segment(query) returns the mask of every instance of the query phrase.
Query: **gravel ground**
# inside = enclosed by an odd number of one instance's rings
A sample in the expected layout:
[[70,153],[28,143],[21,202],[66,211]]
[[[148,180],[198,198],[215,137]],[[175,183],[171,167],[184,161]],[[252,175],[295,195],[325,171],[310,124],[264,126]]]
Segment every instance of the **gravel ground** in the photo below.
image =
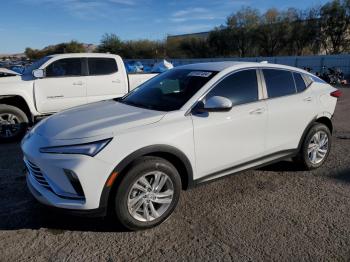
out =
[[20,148],[18,144],[0,145],[0,261],[21,261],[26,260],[45,261],[49,260],[68,261],[125,261],[141,259],[145,261],[154,260],[174,261],[185,260],[197,261],[210,260],[272,260],[276,261],[327,260],[350,261],[350,89],[343,89],[343,96],[338,103],[334,120],[335,128],[332,151],[325,165],[321,168],[312,172],[299,171],[298,167],[287,161],[272,165],[259,170],[246,172],[204,185],[183,193],[175,213],[166,222],[154,229],[140,232],[126,232],[107,220],[75,217],[56,213],[37,203],[26,189]]

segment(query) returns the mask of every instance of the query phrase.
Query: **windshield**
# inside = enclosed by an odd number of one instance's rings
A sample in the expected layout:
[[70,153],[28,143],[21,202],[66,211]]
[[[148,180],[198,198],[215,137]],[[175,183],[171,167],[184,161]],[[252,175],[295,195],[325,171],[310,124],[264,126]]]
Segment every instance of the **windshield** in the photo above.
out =
[[186,102],[214,76],[218,72],[210,71],[203,71],[184,69],[173,69],[157,76],[146,82],[134,90],[122,99],[118,100],[119,102],[135,106],[160,111],[171,111],[180,109]]
[[46,62],[53,57],[47,56],[45,57],[44,57],[40,59],[33,62],[30,66],[26,67],[23,73],[23,74],[27,75],[28,74],[32,74],[32,71],[39,68]]

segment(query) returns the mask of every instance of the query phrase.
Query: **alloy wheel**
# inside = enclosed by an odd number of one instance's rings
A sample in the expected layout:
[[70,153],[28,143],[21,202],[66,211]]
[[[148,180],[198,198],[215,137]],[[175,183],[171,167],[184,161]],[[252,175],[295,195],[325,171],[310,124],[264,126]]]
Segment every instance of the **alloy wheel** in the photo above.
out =
[[0,137],[6,138],[10,138],[16,136],[20,130],[20,122],[17,116],[11,113],[1,113],[0,116]]
[[310,140],[308,147],[308,157],[311,163],[314,164],[318,164],[323,161],[323,160],[326,156],[329,148],[329,140],[328,135],[325,131],[319,131],[314,134]]
[[174,187],[173,183],[168,175],[163,172],[159,171],[154,171],[146,174],[137,179],[131,188],[128,195],[128,210],[131,216],[136,220],[144,222],[148,221],[152,221],[160,217],[167,211],[171,204],[173,199],[174,191]]

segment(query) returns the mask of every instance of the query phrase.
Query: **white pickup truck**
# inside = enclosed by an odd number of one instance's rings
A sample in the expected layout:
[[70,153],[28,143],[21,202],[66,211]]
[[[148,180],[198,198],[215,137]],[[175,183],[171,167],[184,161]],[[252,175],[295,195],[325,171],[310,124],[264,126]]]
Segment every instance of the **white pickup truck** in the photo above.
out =
[[77,54],[64,54],[47,56],[37,61],[27,68],[22,75],[17,75],[2,77],[0,79],[0,142],[12,141],[20,138],[25,132],[28,125],[32,125],[39,119],[65,109],[97,101],[110,99],[124,96],[128,92],[156,75],[157,74],[127,74],[122,58],[118,55],[91,53],[79,53]]

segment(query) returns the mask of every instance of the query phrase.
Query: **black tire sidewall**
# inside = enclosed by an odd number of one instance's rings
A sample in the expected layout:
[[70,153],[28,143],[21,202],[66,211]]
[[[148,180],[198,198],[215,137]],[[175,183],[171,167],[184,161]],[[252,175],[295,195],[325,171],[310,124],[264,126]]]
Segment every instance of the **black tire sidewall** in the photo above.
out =
[[[181,190],[181,179],[179,174],[175,167],[169,162],[164,159],[156,157],[144,157],[139,160],[136,160],[125,176],[119,184],[117,190],[114,204],[115,208],[115,213],[120,223],[127,228],[131,230],[140,230],[150,228],[155,226],[161,223],[169,217],[175,209],[179,199]],[[167,174],[172,181],[174,187],[174,191],[173,200],[167,211],[163,215],[156,219],[152,221],[146,222],[139,221],[133,218],[130,214],[127,207],[128,195],[131,188],[138,178],[148,172],[154,171],[156,170],[161,171]]]
[[[302,161],[305,167],[309,170],[315,169],[318,168],[324,164],[324,163],[327,159],[331,149],[332,143],[332,136],[330,132],[330,131],[326,125],[320,123],[316,123],[311,127],[306,136],[304,142],[302,146],[301,155]],[[317,164],[313,164],[309,159],[308,154],[308,148],[310,141],[314,135],[317,131],[322,131],[326,133],[328,137],[328,150],[325,156],[321,162]]]
[[16,141],[22,138],[24,135],[26,133],[29,121],[27,115],[20,109],[14,106],[8,105],[0,105],[0,114],[3,113],[10,113],[16,116],[20,121],[20,129],[18,133],[14,136],[9,138],[1,137],[0,135],[0,142],[11,142]]

